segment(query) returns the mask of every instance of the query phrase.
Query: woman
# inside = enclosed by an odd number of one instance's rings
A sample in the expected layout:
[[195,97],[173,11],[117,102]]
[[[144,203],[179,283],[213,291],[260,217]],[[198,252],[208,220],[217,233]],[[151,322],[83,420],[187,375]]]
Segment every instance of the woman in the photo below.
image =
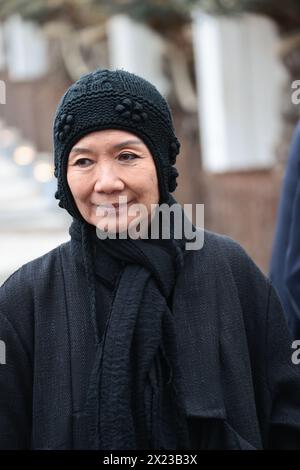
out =
[[[278,298],[269,282],[238,244],[227,237],[206,231],[202,249],[187,249],[186,231],[178,238],[175,231],[188,225],[183,211],[169,219],[170,237],[163,236],[165,224],[159,221],[158,208],[170,209],[176,201],[170,194],[176,187],[177,172],[174,166],[179,149],[168,104],[156,89],[145,80],[125,71],[98,70],[82,77],[66,91],[57,109],[54,126],[55,172],[58,182],[56,199],[74,217],[70,230],[71,240],[23,266],[6,281],[0,292],[0,336],[7,348],[6,364],[0,366],[0,448],[58,449],[254,449],[300,447],[300,370],[292,361],[291,342]],[[147,210],[134,212],[135,205]],[[152,237],[153,226],[159,238]]]

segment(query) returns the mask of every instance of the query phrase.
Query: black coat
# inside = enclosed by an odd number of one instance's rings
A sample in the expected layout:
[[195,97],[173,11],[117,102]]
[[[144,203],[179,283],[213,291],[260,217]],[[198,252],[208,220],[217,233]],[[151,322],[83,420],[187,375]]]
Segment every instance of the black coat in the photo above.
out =
[[[275,291],[269,282],[238,244],[227,237],[205,231],[205,243],[201,250],[187,252],[185,266],[176,283],[173,300],[177,339],[184,379],[184,403],[194,449],[231,449],[300,448],[300,365],[293,364],[291,342],[284,316]],[[81,260],[72,252],[72,243],[68,242],[23,266],[10,277],[0,289],[0,339],[6,343],[6,364],[0,364],[0,448],[61,449],[74,449],[85,448],[85,433],[82,415],[89,377],[95,354],[91,319],[88,314],[88,290]]]

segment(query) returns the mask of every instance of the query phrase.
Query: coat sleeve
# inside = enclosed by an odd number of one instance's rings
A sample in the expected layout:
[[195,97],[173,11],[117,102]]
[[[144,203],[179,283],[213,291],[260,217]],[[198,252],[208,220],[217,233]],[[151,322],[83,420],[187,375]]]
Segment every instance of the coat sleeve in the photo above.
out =
[[0,288],[0,403],[0,449],[30,449],[31,433],[32,393],[32,375],[31,356],[27,331],[30,330],[29,314],[33,312],[29,289],[27,289],[19,269]]
[[268,448],[275,449],[300,449],[300,365],[297,359],[300,355],[293,347],[293,342],[289,332],[279,299],[272,285],[270,285],[269,292],[269,299],[267,317],[267,329],[266,334],[267,352],[266,363],[267,381],[272,401],[269,431]]
[[[252,379],[255,392],[256,408],[264,449],[300,449],[300,366],[295,359],[300,358],[300,354],[293,347],[294,342],[284,314],[281,302],[273,284],[261,271],[241,246],[231,240],[227,245],[231,251],[231,265],[238,291],[243,311],[252,371]],[[232,257],[232,251],[236,253]]]

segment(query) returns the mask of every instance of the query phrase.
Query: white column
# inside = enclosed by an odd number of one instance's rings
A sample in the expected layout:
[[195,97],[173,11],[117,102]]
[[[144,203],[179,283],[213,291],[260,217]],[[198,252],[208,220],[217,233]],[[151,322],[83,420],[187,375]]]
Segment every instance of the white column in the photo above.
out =
[[167,95],[169,88],[169,83],[162,71],[162,57],[164,50],[164,42],[160,36],[145,25],[138,23],[134,21],[126,15],[121,14],[113,16],[108,20],[107,25],[108,44],[110,65],[113,69],[118,68],[122,68],[145,78],[155,85],[163,95]]
[[287,77],[284,69],[277,56],[279,37],[274,23],[265,17],[250,14],[234,17],[212,16],[196,10],[193,15],[193,34],[199,106],[199,123],[202,146],[203,165],[206,170],[218,172],[270,167],[274,163],[275,154],[274,150],[280,136],[281,115],[280,100],[283,84]]
[[1,71],[5,68],[6,62],[5,52],[4,43],[4,32],[3,25],[0,21],[0,71]]
[[41,29],[34,23],[30,21],[24,21],[19,14],[14,14],[7,19],[4,25],[5,39],[7,47],[7,63],[10,79],[14,81],[25,80],[31,80],[42,77],[47,72],[48,66],[48,54],[47,41]]

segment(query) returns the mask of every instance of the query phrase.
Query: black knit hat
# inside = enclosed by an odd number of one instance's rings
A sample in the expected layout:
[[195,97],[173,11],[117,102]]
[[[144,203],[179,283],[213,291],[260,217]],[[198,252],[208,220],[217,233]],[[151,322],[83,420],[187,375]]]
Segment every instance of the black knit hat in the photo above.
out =
[[84,136],[95,131],[105,129],[118,129],[132,132],[144,141],[152,154],[156,168],[160,193],[160,203],[167,202],[169,198],[169,193],[174,191],[177,185],[176,179],[178,175],[177,169],[173,166],[180,148],[180,144],[175,134],[170,108],[164,98],[153,85],[146,80],[132,73],[122,70],[111,71],[104,69],[98,69],[83,76],[73,84],[69,88],[60,100],[54,119],[54,135],[55,175],[58,180],[58,189],[54,195],[59,201],[59,206],[65,208],[73,217],[82,219],[67,183],[66,173],[68,156],[75,143]]

